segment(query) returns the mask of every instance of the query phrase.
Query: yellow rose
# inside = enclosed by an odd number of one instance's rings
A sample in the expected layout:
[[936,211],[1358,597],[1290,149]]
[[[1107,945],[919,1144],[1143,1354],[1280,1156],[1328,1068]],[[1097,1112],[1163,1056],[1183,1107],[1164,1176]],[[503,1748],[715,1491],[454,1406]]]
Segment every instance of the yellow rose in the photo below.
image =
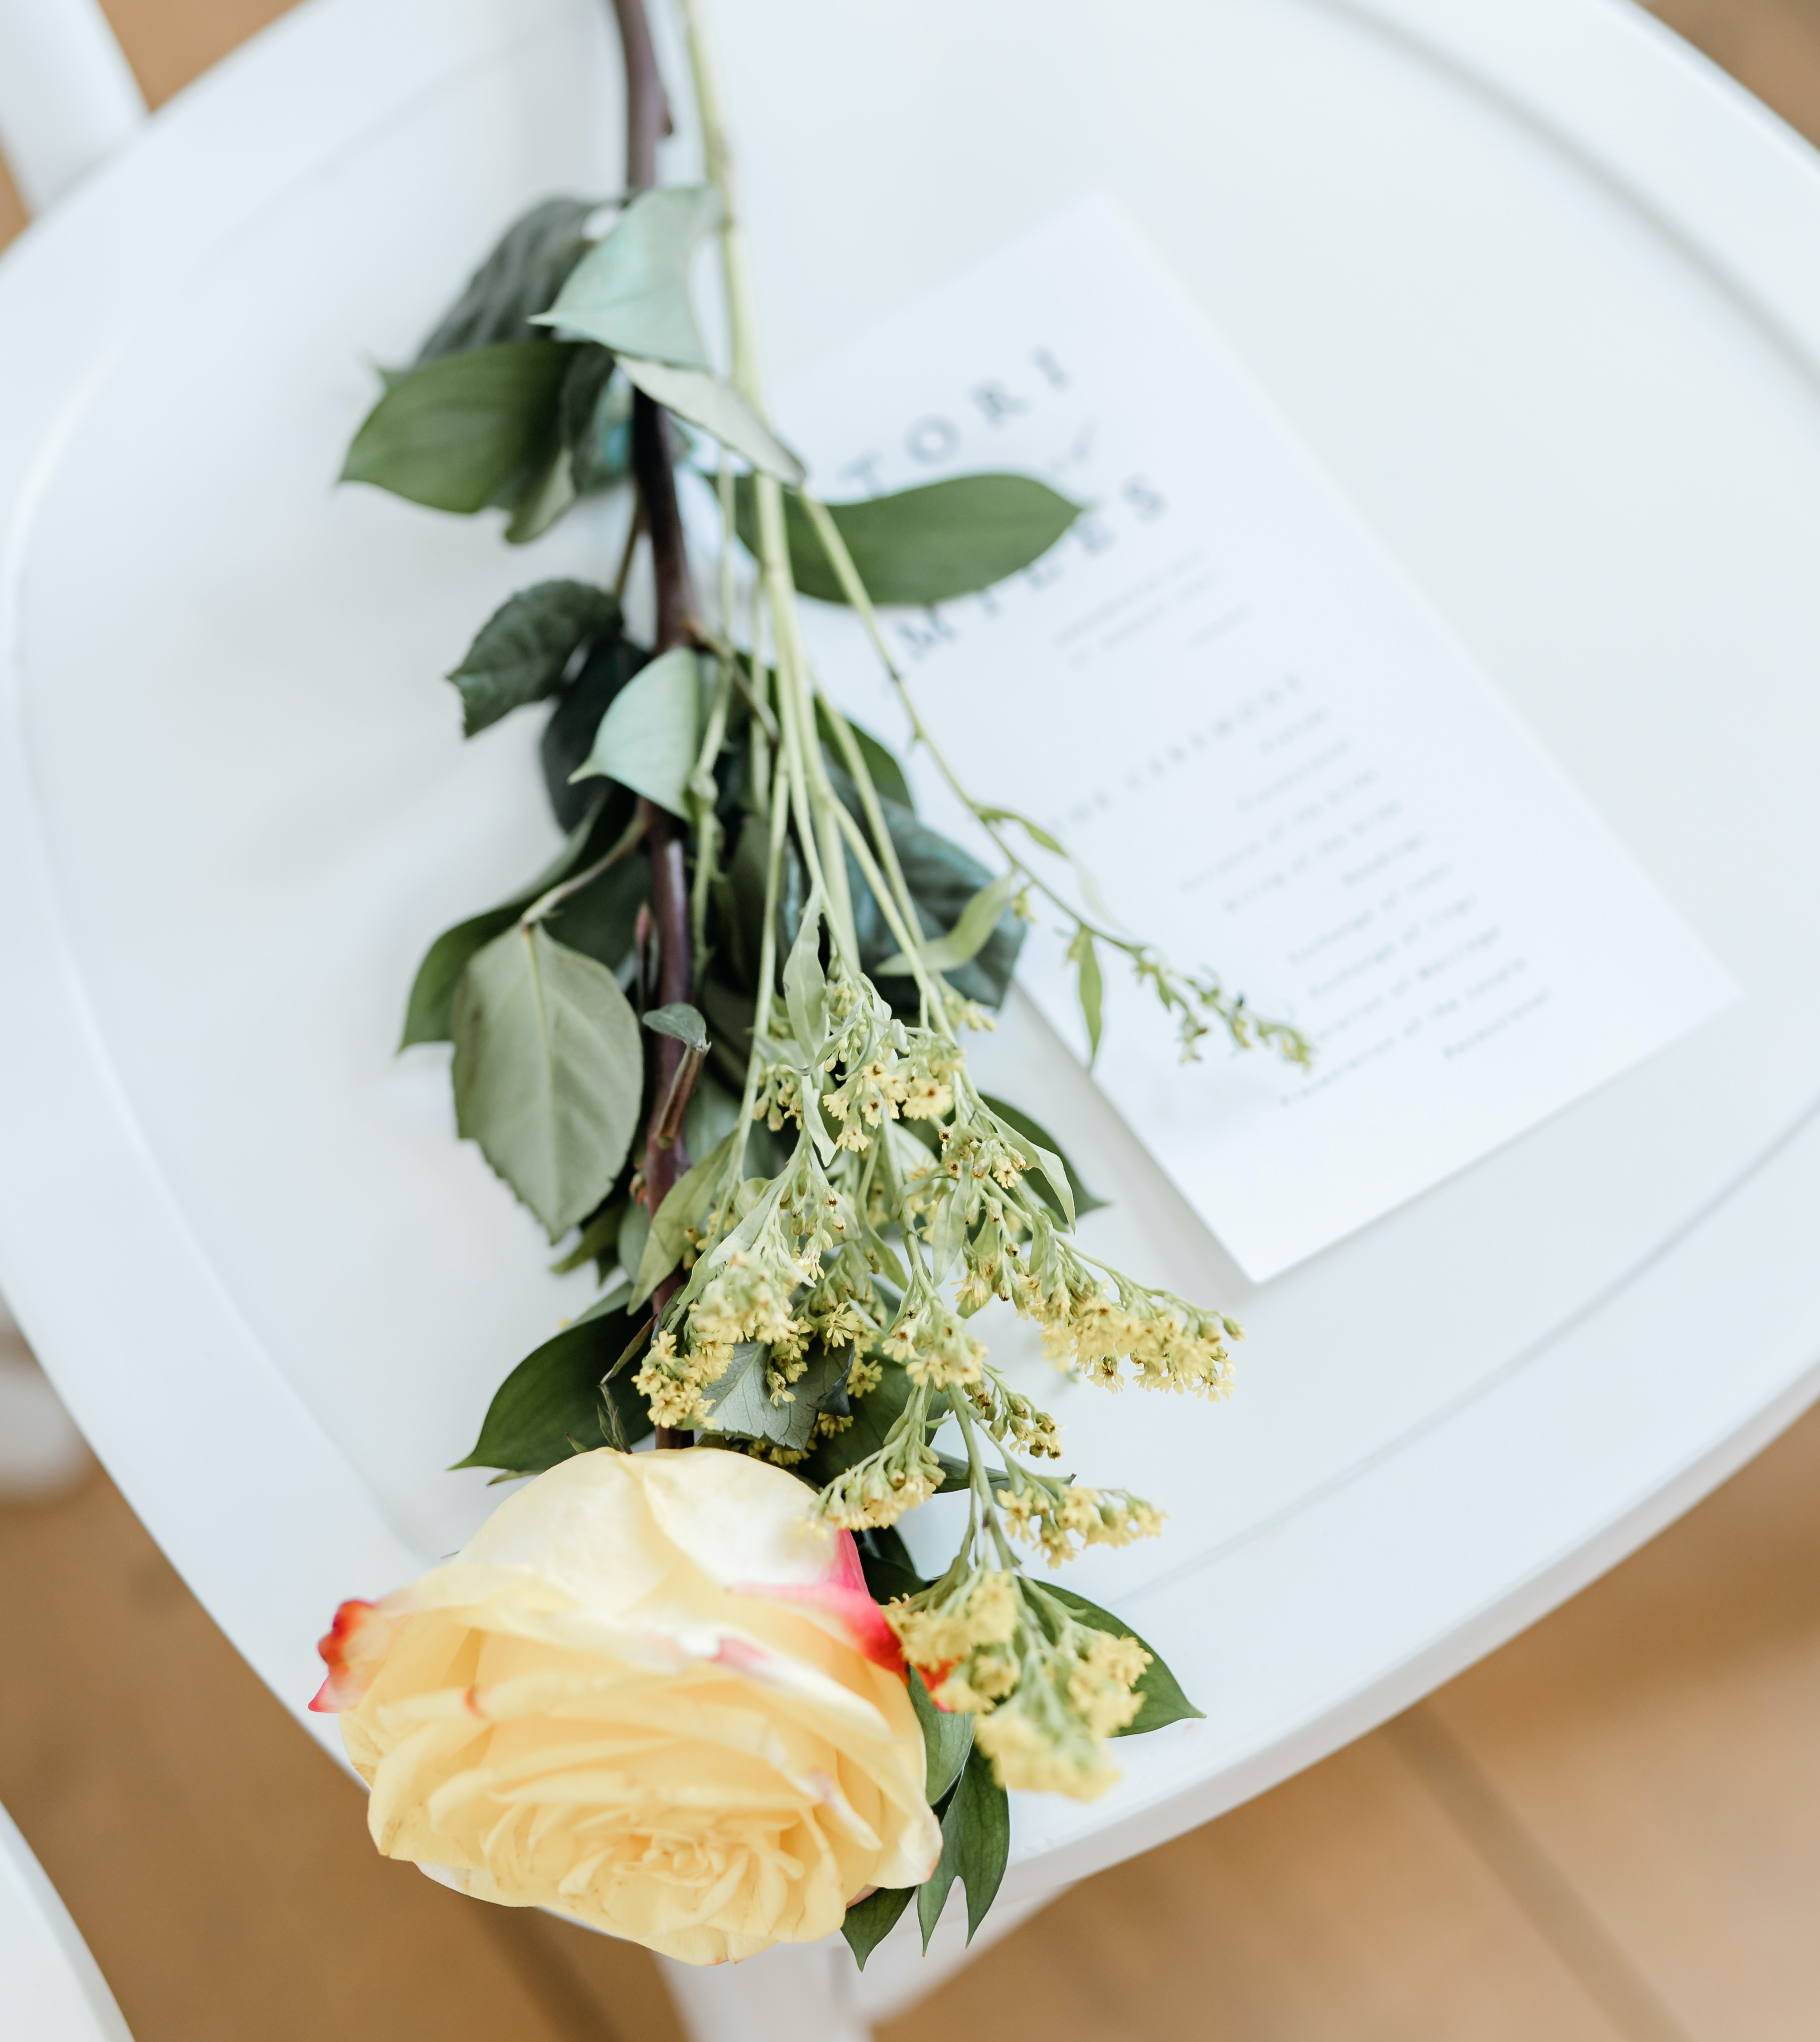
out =
[[918,1883],[940,1853],[939,1830],[924,1799],[924,1750],[894,1636],[866,1589],[852,1537],[811,1518],[812,1491],[780,1469],[727,1451],[697,1447],[629,1455],[602,1448],[563,1462],[507,1500],[453,1561],[377,1604],[344,1603],[320,1649],[331,1671],[312,1707],[340,1712],[349,1757],[372,1788],[369,1824],[377,1847],[475,1896],[510,1905],[542,1906],[690,1963],[713,1963],[828,1934],[867,1887]]

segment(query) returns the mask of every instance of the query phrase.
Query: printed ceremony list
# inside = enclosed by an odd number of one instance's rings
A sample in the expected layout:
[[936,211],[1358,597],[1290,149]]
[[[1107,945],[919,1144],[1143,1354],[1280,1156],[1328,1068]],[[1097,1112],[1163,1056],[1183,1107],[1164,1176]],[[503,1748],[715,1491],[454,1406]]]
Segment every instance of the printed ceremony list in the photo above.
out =
[[[1199,1064],[1183,1065],[1172,1025],[1115,951],[1104,949],[1105,1034],[1095,1080],[1249,1276],[1267,1279],[1435,1185],[1669,1043],[1737,997],[1732,984],[1229,366],[1195,315],[1102,201],[1076,207],[901,312],[781,393],[778,418],[826,496],[839,500],[984,469],[1033,472],[1090,508],[1050,555],[1006,584],[929,612],[888,611],[884,627],[935,736],[980,800],[1030,814],[1092,871],[1114,919],[1187,971],[1208,966],[1260,1012],[1294,1022],[1316,1045],[1310,1070],[1209,1034]],[[901,747],[904,719],[852,618],[810,604],[811,653],[824,679],[858,719]],[[1086,1054],[1061,920],[1039,908],[1019,976],[1052,1023]],[[928,820],[987,855],[980,832],[920,751],[906,761]],[[1065,863],[1038,857],[1045,878],[1076,899]]]

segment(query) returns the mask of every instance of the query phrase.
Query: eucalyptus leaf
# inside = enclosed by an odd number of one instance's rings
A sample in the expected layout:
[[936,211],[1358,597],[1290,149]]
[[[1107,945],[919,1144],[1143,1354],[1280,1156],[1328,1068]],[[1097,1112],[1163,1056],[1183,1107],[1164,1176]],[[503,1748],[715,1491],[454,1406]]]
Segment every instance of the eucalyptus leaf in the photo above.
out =
[[1046,1581],[1043,1591],[1065,1604],[1076,1621],[1116,1637],[1130,1637],[1150,1656],[1151,1662],[1134,1689],[1142,1699],[1142,1707],[1133,1720],[1115,1734],[1126,1736],[1147,1733],[1180,1720],[1202,1718],[1204,1715],[1187,1700],[1178,1681],[1159,1654],[1120,1619],[1071,1590]]
[[545,473],[557,443],[560,393],[573,350],[566,344],[535,342],[498,345],[443,357],[395,377],[356,434],[345,460],[341,480],[369,483],[430,507],[460,514],[476,513],[491,503],[510,503]]
[[691,304],[689,281],[693,258],[703,238],[720,224],[724,210],[717,189],[709,185],[670,185],[643,191],[625,208],[610,231],[572,270],[558,296],[537,323],[598,342],[622,358],[631,356],[703,371],[711,367]]
[[680,817],[686,819],[686,794],[700,741],[702,698],[699,656],[686,647],[676,647],[648,663],[617,694],[603,716],[587,759],[570,777],[577,783],[595,775],[610,778]]
[[610,591],[580,581],[560,579],[540,583],[512,596],[486,621],[460,663],[447,677],[461,693],[464,710],[464,735],[472,736],[518,707],[545,698],[556,690],[571,660],[583,646],[601,637],[618,634],[621,621],[619,602]]
[[[1058,1142],[1034,1119],[1004,1099],[982,1093],[981,1098],[989,1111],[1033,1148],[1053,1155],[1065,1172],[1075,1217],[1105,1207],[1108,1203],[1089,1191]],[[1046,1187],[1046,1173],[1032,1186],[1057,1218],[1066,1221],[1069,1217],[1059,1196]]]
[[966,1891],[969,1943],[996,1895],[1008,1860],[1010,1830],[1008,1796],[995,1779],[990,1761],[976,1746],[970,1752],[942,1822],[942,1849],[935,1873],[917,1891],[919,1918],[925,1952],[954,1883],[958,1878]]
[[680,1042],[698,1056],[705,1056],[710,1046],[704,1019],[699,1011],[690,1004],[679,1002],[667,1004],[647,1011],[643,1018],[643,1026],[655,1033]]
[[870,1956],[908,1908],[918,1890],[913,1887],[878,1889],[847,1908],[841,1927],[855,1957],[858,1968],[862,1971]]
[[643,1087],[642,1043],[637,1018],[610,970],[552,939],[541,924],[511,928],[473,955],[457,985],[453,1008],[453,1079],[458,1132],[476,1141],[494,1168],[543,1223],[553,1242],[602,1201],[625,1160],[637,1122]]
[[[1084,509],[1035,478],[1023,474],[991,472],[954,477],[891,494],[825,507],[851,557],[862,587],[876,606],[929,606],[983,590],[1032,564],[1059,541]],[[805,508],[794,495],[786,496],[786,527],[795,583],[803,595],[842,603],[846,597]],[[756,554],[756,509],[749,485],[742,483],[735,507],[740,537]]]
[[959,1777],[973,1742],[974,1718],[970,1711],[938,1709],[930,1694],[920,1670],[913,1667],[908,1669],[908,1692],[923,1734],[926,1764],[925,1798],[932,1807],[939,1803]]
[[[970,962],[988,943],[1023,883],[1019,874],[1012,871],[988,882],[969,900],[952,928],[945,935],[920,946],[920,956],[927,968],[945,973]],[[885,975],[905,975],[912,972],[912,961],[900,952],[886,959],[876,969]]]
[[[575,1440],[599,1440],[597,1413],[604,1376],[637,1329],[626,1309],[627,1291],[622,1284],[536,1349],[511,1372],[492,1398],[475,1447],[456,1467],[489,1467],[514,1474],[536,1474],[573,1455]],[[629,1443],[641,1438],[652,1428],[648,1413],[626,1376],[607,1386]]]
[[461,297],[422,345],[416,358],[418,365],[449,355],[507,342],[522,342],[544,338],[529,322],[554,301],[568,277],[591,247],[583,230],[598,202],[572,197],[557,197],[539,203],[513,224],[472,277]]
[[806,472],[800,460],[776,436],[735,388],[704,370],[621,357],[620,365],[627,378],[658,403],[705,431],[725,448],[792,487],[801,484]]

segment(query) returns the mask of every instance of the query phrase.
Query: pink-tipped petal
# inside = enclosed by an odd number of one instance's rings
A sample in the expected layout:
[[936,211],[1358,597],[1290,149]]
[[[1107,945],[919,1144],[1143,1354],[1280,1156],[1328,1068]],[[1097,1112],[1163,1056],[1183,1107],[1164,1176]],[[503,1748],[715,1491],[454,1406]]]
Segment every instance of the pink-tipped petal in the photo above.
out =
[[365,1696],[390,1648],[396,1627],[395,1620],[363,1600],[349,1600],[338,1605],[329,1632],[319,1641],[318,1652],[330,1669],[327,1677],[308,1707],[316,1712],[339,1713],[355,1707]]
[[870,1662],[903,1678],[907,1678],[898,1639],[881,1608],[864,1587],[855,1587],[828,1580],[816,1583],[734,1583],[728,1593],[796,1605],[842,1638]]

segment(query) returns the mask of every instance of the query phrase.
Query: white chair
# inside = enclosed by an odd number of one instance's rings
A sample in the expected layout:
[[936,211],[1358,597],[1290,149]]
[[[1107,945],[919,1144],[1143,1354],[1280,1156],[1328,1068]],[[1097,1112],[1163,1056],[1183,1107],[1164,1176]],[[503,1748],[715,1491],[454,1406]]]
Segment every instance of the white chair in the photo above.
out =
[[98,1966],[59,1897],[4,1808],[0,1808],[0,2023],[8,2034],[28,2042],[132,2042],[129,2030]]
[[[1020,1800],[1001,1924],[1080,1877],[1221,1813],[1385,1719],[1581,1587],[1741,1465],[1815,1396],[1820,1326],[1810,1233],[1820,1203],[1820,951],[1811,940],[1820,630],[1820,176],[1803,144],[1641,13],[1614,0],[930,0],[911,10],[782,0],[717,11],[775,370],[787,372],[1077,189],[1111,186],[1272,398],[1746,991],[1727,1017],[1420,1202],[1252,1295],[1073,1065],[1017,1005],[997,1043],[1115,1207],[1092,1222],[1121,1260],[1235,1304],[1253,1333],[1235,1403],[1184,1413],[1131,1397],[1067,1412],[1082,1461],[1115,1463],[1175,1513],[1168,1538],[1079,1575],[1155,1640],[1208,1718],[1122,1748],[1124,1784],[1094,1805]],[[531,575],[590,570],[605,541],[583,518],[522,558],[484,530],[328,485],[380,361],[406,350],[495,229],[540,194],[616,188],[616,64],[596,0],[311,0],[136,131],[89,0],[8,0],[0,20],[0,136],[40,201],[67,176],[34,109],[80,106],[101,162],[0,264],[0,1280],[95,1450],[193,1588],[277,1692],[300,1712],[315,1684],[312,1642],[338,1598],[386,1589],[455,1545],[488,1504],[478,1478],[448,1477],[501,1370],[583,1296],[449,1127],[442,1071],[388,1053],[415,946],[543,853],[524,730],[462,748],[437,682],[488,602]],[[702,2042],[851,2037],[939,1975],[900,1934],[858,1979],[839,1942],[671,1980]]]

